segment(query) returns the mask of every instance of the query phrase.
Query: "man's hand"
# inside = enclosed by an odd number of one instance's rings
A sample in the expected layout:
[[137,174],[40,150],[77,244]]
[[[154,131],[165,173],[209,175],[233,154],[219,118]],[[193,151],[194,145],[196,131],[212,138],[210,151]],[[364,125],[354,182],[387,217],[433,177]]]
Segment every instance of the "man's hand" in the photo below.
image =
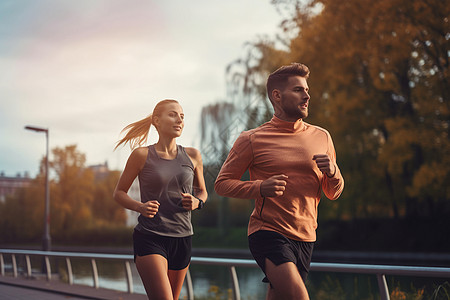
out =
[[138,208],[138,212],[142,215],[149,218],[153,218],[156,214],[158,211],[160,204],[157,200],[151,200],[144,203],[141,203],[139,207]]
[[334,176],[336,171],[336,167],[327,154],[318,154],[313,156],[313,160],[315,160],[317,166],[322,173],[326,173],[328,177],[332,177]]
[[284,193],[287,182],[286,183],[287,176],[283,174],[279,174],[281,175],[275,175],[265,180],[261,183],[260,190],[261,196],[266,197],[275,197],[282,196]]

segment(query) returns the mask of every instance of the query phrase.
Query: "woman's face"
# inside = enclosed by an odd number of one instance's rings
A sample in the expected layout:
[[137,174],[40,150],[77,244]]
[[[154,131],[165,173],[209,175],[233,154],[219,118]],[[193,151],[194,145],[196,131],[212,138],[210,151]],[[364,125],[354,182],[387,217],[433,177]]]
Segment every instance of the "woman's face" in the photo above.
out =
[[184,114],[181,106],[177,103],[170,103],[166,104],[160,116],[156,116],[155,124],[157,128],[159,135],[170,137],[179,137],[181,134],[184,127]]

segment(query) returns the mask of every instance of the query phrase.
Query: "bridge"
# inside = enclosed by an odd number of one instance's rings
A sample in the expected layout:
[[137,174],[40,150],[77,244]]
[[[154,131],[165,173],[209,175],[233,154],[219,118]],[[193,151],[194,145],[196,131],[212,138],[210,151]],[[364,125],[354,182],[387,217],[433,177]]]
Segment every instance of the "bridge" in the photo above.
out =
[[[75,299],[128,299],[132,300],[147,299],[146,295],[135,293],[132,277],[131,264],[133,260],[133,255],[123,254],[89,253],[45,251],[10,249],[0,249],[0,293],[4,298],[8,295],[25,295],[24,297],[6,298],[1,299],[27,299],[32,297],[37,300],[42,299],[60,299],[65,296]],[[381,300],[390,300],[389,288],[386,279],[386,275],[396,275],[418,277],[450,278],[450,267],[405,266],[338,263],[311,262],[311,272],[326,272],[364,274],[376,276]],[[236,267],[258,267],[253,259],[242,259],[192,256],[191,265],[207,265],[224,266],[228,268],[232,284],[232,295],[235,300],[241,300],[241,292]],[[127,284],[127,291],[99,288],[99,275],[97,265],[98,260],[120,261],[124,265],[125,274],[123,279]],[[72,266],[72,262],[76,259],[90,260],[92,280],[90,285],[74,284]],[[59,259],[65,260],[66,282],[59,280],[60,275],[52,271],[51,259]],[[187,292],[187,299],[194,299],[194,293],[191,275],[188,270],[185,282],[185,288]],[[36,265],[33,269],[31,257],[41,257],[43,272],[36,272]],[[18,258],[24,262],[24,266],[19,266]],[[7,266],[5,262],[7,257],[11,263]]]

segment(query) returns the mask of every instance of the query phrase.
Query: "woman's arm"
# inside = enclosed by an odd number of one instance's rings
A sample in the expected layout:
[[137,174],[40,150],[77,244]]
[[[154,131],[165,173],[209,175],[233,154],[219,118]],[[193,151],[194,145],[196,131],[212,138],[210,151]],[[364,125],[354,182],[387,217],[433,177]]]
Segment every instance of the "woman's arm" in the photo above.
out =
[[118,203],[125,208],[138,212],[143,215],[147,217],[152,217],[158,212],[159,202],[155,200],[142,203],[133,199],[128,195],[128,191],[133,182],[143,167],[145,163],[147,156],[148,152],[148,148],[144,147],[141,147],[134,150],[131,154],[128,160],[124,170],[121,175],[115,189],[113,196],[114,200]]
[[182,198],[183,207],[188,210],[193,210],[199,208],[199,199],[206,203],[208,195],[207,193],[206,186],[203,173],[203,165],[200,151],[194,148],[185,148],[186,151],[194,165],[194,174],[193,191],[194,195],[189,194],[185,193],[182,193],[183,199]]

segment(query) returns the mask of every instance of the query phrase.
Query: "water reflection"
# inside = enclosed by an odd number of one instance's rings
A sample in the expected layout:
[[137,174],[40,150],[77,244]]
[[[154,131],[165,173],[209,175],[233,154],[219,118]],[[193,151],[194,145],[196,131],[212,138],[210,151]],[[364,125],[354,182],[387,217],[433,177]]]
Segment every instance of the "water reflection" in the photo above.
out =
[[[221,266],[199,265],[191,265],[190,270],[196,299],[232,299],[232,282],[229,269],[226,267]],[[236,269],[238,276],[239,284],[241,295],[241,299],[246,300],[254,300],[265,299],[266,285],[262,283],[263,273],[257,268],[241,268],[237,267]]]
[[[232,299],[232,283],[230,273],[228,268],[223,266],[199,265],[191,265],[190,270],[195,295],[195,299]],[[100,288],[113,289],[123,291],[127,291],[127,287],[124,263],[120,261],[97,260],[97,266],[99,277],[99,284]],[[242,300],[254,300],[265,299],[266,285],[261,282],[263,275],[261,271],[257,268],[236,268],[238,276]],[[92,268],[89,260],[77,259],[72,259],[72,266],[74,284],[93,286]],[[134,264],[131,265],[134,293],[145,294],[145,290],[142,283],[136,268]],[[67,272],[64,264],[59,263],[59,270],[62,280],[67,282]],[[187,293],[186,286],[184,286],[179,299],[187,299]]]

